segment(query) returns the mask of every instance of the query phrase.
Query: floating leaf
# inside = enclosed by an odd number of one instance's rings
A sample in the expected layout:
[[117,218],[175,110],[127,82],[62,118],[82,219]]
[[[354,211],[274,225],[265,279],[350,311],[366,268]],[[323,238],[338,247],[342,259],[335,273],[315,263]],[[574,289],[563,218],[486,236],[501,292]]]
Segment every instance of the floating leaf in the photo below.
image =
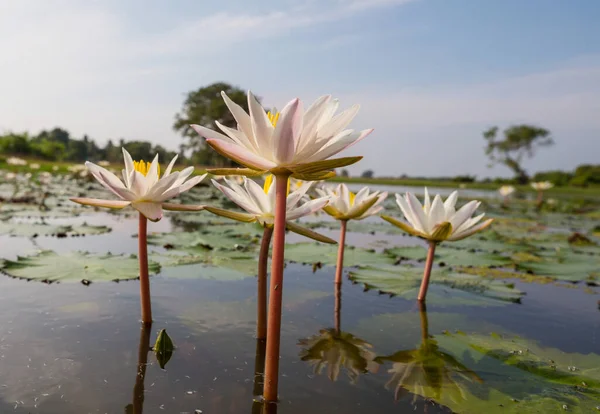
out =
[[[60,255],[52,251],[46,250],[34,256],[20,257],[15,261],[5,260],[0,267],[0,271],[12,277],[49,283],[58,282],[82,282],[86,285],[90,282],[113,281],[131,280],[139,277],[139,265],[136,256],[116,255],[100,255],[78,252],[73,252]],[[149,274],[157,274],[160,270],[160,265],[152,260],[149,264]]]
[[157,337],[153,350],[161,369],[164,369],[166,365],[171,358],[174,350],[174,345],[170,337],[167,333],[165,329],[161,329]]
[[[510,258],[495,253],[485,252],[476,252],[450,248],[442,246],[436,247],[435,258],[435,262],[439,263],[443,262],[445,265],[456,266],[499,266],[506,265],[511,263]],[[424,260],[427,254],[427,248],[419,246],[409,246],[405,247],[398,247],[384,251],[389,255],[395,257],[414,260]]]
[[540,255],[538,260],[524,261],[518,262],[517,267],[520,269],[530,271],[538,275],[548,276],[567,281],[572,281],[593,280],[600,277],[600,256],[587,254],[577,253],[571,251],[559,250],[557,251],[550,251]]
[[159,233],[150,234],[148,237],[149,244],[162,246],[167,249],[174,249],[183,250],[189,252],[196,252],[218,248],[227,249],[236,249],[241,245],[246,246],[251,242],[251,238],[246,234],[239,234],[235,232],[235,228],[228,227],[218,232],[218,228],[212,231],[181,232]]
[[[324,265],[334,265],[337,263],[338,245],[329,245],[317,243],[298,243],[286,245],[285,254],[285,260],[309,264],[320,263]],[[361,265],[393,263],[393,259],[385,255],[374,251],[346,245],[344,256],[344,265],[348,267]]]
[[40,223],[14,222],[0,222],[0,234],[5,234],[13,236],[30,237],[45,236],[62,237],[75,236],[96,235],[106,233],[111,231],[110,227],[104,226],[93,226],[85,224],[79,226],[61,225],[56,225]]

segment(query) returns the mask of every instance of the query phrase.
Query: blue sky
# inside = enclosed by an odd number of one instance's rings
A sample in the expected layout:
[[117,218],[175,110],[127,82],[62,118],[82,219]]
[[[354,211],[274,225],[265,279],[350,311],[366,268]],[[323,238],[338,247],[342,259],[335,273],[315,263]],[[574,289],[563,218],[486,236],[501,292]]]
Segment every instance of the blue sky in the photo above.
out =
[[280,107],[296,96],[308,102],[327,92],[339,97],[343,106],[361,103],[361,112],[353,124],[356,129],[375,128],[374,134],[347,152],[366,156],[351,172],[374,169],[378,175],[509,175],[505,167],[487,168],[481,132],[489,126],[528,122],[550,129],[558,143],[525,163],[529,171],[558,168],[570,169],[581,163],[600,163],[600,24],[600,2],[593,0],[321,0],[265,2],[260,1],[116,0],[79,1],[75,0],[0,0],[0,130],[34,131],[59,125],[79,136],[86,133],[103,144],[109,138],[145,139],[176,149],[182,140],[170,127],[187,91],[218,81],[228,81],[262,96],[264,104]]

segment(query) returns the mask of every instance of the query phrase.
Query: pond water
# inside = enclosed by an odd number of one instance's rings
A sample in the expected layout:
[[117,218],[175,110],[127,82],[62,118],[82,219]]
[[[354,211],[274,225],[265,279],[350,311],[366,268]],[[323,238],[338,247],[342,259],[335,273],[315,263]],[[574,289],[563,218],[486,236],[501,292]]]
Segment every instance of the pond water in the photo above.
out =
[[[600,296],[592,278],[600,268],[593,269],[598,253],[588,245],[585,255],[593,270],[576,268],[572,272],[588,274],[588,283],[575,283],[567,277],[538,284],[531,271],[521,278],[513,272],[507,289],[527,293],[517,300],[500,300],[492,295],[482,298],[476,288],[462,289],[451,284],[433,284],[426,310],[416,305],[414,289],[405,294],[362,280],[358,274],[345,279],[340,292],[334,288],[334,268],[330,264],[329,250],[321,247],[307,252],[309,260],[291,248],[285,273],[280,373],[280,403],[268,411],[282,414],[319,413],[394,413],[593,412],[600,403]],[[0,278],[0,413],[261,413],[264,408],[253,399],[260,393],[262,344],[254,339],[256,316],[256,279],[228,273],[221,277],[216,263],[169,266],[163,257],[179,250],[160,241],[150,247],[150,259],[160,261],[164,266],[151,280],[154,322],[148,331],[140,328],[139,281],[49,284],[6,277]],[[44,222],[48,225],[108,226],[111,232],[83,237],[38,237],[0,236],[1,258],[13,261],[46,249],[65,256],[72,251],[119,255],[136,253],[137,217],[121,213],[113,215],[80,208],[76,217],[37,217],[38,213],[6,215],[2,222],[11,224]],[[422,267],[421,262],[408,258],[396,263],[362,262],[384,255],[383,248],[420,245],[416,239],[384,230],[380,220],[372,219],[349,228],[347,243],[358,247],[346,252],[347,271],[353,272],[355,262],[387,269],[406,263]],[[166,329],[177,347],[165,369],[161,369],[153,353],[143,351],[153,344],[160,329]],[[183,224],[179,215],[149,225],[150,233],[205,229],[212,226],[201,219]],[[559,234],[566,238],[574,226],[592,237],[591,220],[563,223],[560,213],[548,213],[543,219],[549,228],[567,229]],[[322,216],[305,221],[331,225],[318,231],[337,238],[336,226]],[[304,242],[299,236],[289,235],[289,243]],[[51,212],[71,207],[61,201]],[[448,267],[435,267],[433,279]],[[560,242],[556,237],[539,243]],[[441,258],[452,264],[452,256]],[[59,262],[54,272],[62,272]]]

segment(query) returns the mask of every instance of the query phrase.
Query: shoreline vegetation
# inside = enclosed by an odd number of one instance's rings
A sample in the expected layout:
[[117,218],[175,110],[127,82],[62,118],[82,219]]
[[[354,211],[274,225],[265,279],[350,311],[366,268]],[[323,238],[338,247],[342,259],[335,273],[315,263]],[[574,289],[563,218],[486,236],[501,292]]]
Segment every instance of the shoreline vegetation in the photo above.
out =
[[[504,179],[494,178],[483,181],[464,182],[450,179],[438,178],[433,179],[402,177],[375,177],[343,176],[338,170],[338,175],[327,180],[333,183],[363,184],[372,186],[376,185],[418,187],[448,188],[497,191],[500,186],[507,184],[513,185],[517,191],[527,193],[536,193],[530,185],[517,185],[513,179]],[[23,173],[29,172],[33,174],[46,171],[57,174],[72,174],[69,168],[78,163],[66,161],[51,161],[34,158],[22,157],[28,165],[11,165],[6,162],[12,156],[3,154],[0,158],[0,170]],[[592,184],[585,187],[580,187],[572,185],[557,185],[545,192],[549,195],[568,195],[600,198],[600,184]],[[205,174],[208,167],[196,167],[194,175]],[[106,168],[117,170],[118,163],[111,163]],[[174,168],[179,169],[186,167],[189,163],[179,164]],[[31,165],[40,166],[32,169]]]

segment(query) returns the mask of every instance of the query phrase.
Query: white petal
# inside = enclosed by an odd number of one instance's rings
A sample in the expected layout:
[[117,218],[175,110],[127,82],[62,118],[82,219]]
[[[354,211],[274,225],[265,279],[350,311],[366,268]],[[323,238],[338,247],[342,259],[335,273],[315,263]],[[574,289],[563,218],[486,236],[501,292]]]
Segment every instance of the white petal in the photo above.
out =
[[225,142],[227,141],[208,139],[207,143],[217,149],[231,159],[247,167],[259,170],[270,170],[278,165],[271,160],[252,152],[244,147],[238,145],[232,142]]
[[298,99],[294,99],[284,107],[281,113],[272,137],[276,157],[279,163],[285,164],[291,162],[295,156],[296,145],[302,130],[303,112],[302,102]]
[[[213,185],[218,189],[228,198],[243,209],[252,214],[258,215],[262,214],[262,213],[248,196],[248,194],[244,192],[237,192],[230,188],[226,186],[220,184],[216,181],[212,180]],[[233,186],[234,183],[228,182],[228,184]]]
[[354,132],[348,135],[334,144],[322,147],[319,151],[309,157],[305,162],[309,162],[323,160],[327,159],[347,148],[355,144],[363,139],[371,133],[374,129],[369,129],[358,132]]
[[248,91],[248,103],[252,128],[253,133],[257,143],[259,153],[270,158],[273,156],[272,134],[274,129],[263,108],[258,101],[250,91]]
[[303,204],[296,208],[287,211],[286,216],[286,220],[293,220],[304,216],[309,215],[323,208],[329,202],[329,198],[319,198],[317,199],[311,200]]
[[226,135],[225,135],[213,130],[200,125],[192,124],[191,127],[201,136],[206,139],[214,139],[232,143],[236,142]]
[[125,184],[128,189],[130,187],[130,183],[128,180],[131,175],[131,172],[134,171],[134,164],[131,156],[127,150],[123,147],[122,146],[122,151],[124,159],[124,160],[126,175],[123,176],[128,178],[125,179]]
[[273,207],[270,205],[270,201],[266,194],[261,186],[254,181],[244,176],[244,187],[246,191],[256,206],[258,210],[264,213],[270,213],[273,211]]
[[452,228],[458,229],[466,220],[470,218],[475,211],[479,206],[480,202],[473,200],[466,204],[459,210],[458,210],[456,214],[449,219],[450,223],[452,224]]
[[427,229],[428,232],[432,232],[434,227],[439,224],[445,221],[445,212],[442,200],[440,196],[436,195],[430,209],[429,216],[429,222],[430,228]]
[[448,197],[444,203],[444,207],[446,212],[446,219],[449,219],[456,212],[455,207],[457,200],[458,196],[458,192],[457,191],[453,191]]
[[345,129],[354,118],[360,109],[360,105],[353,105],[352,107],[342,112],[336,116],[320,128],[318,132],[318,139],[333,137],[341,131]]
[[370,195],[369,192],[369,187],[363,187],[356,195],[354,201],[354,205],[361,204],[366,198],[370,198],[370,196],[377,196],[377,192],[375,192]]
[[132,202],[131,206],[137,210],[149,220],[152,221],[158,221],[162,218],[163,214],[162,207],[160,203],[148,202]]
[[178,180],[179,176],[179,172],[175,172],[175,173],[164,176],[151,188],[149,190],[146,195],[148,199],[152,200],[159,197],[168,190],[174,186],[173,184]]
[[251,144],[249,140],[243,132],[236,129],[230,128],[224,125],[217,121],[214,123],[229,137],[236,143],[252,151],[257,151],[255,145]]
[[485,215],[485,213],[483,213],[473,218],[470,218],[464,222],[461,226],[453,231],[453,233],[459,233],[469,229],[471,227],[477,224]]
[[159,168],[158,160],[159,156],[160,155],[156,154],[149,168],[145,177],[146,177],[147,184],[148,188],[150,188],[155,185],[159,178],[158,173],[158,166]]
[[208,174],[203,174],[205,175],[194,177],[178,187],[179,193],[180,194],[189,190],[201,182],[207,175]]
[[331,95],[326,95],[317,99],[307,110],[304,115],[302,133],[298,141],[296,148],[297,153],[303,150],[305,146],[316,139],[316,135],[319,123],[320,120],[331,99]]
[[494,219],[489,219],[484,222],[478,225],[464,230],[459,233],[453,234],[450,238],[446,239],[450,241],[455,241],[463,239],[470,236],[471,235],[476,233],[482,229],[490,225],[490,224],[493,220]]
[[305,195],[308,190],[309,190],[313,183],[311,182],[306,182],[301,185],[301,187],[289,194],[287,198],[286,205],[288,209],[294,208],[298,203]]
[[163,177],[165,177],[171,174],[172,169],[178,157],[178,154],[176,154],[170,162],[167,167],[164,173],[163,172]]
[[173,183],[172,187],[174,187],[182,185],[189,176],[193,173],[194,169],[193,167],[188,167],[178,173],[178,179]]
[[145,196],[148,191],[148,186],[147,177],[143,176],[140,172],[134,171],[131,182],[131,191],[136,195],[136,199],[139,199]]
[[220,92],[227,106],[234,117],[238,125],[238,129],[244,134],[256,151],[258,151],[258,146],[253,133],[252,125],[250,117],[241,106],[231,100],[224,92]]
[[407,198],[407,202],[415,222],[413,225],[414,228],[424,233],[428,233],[428,229],[430,228],[428,218],[424,215],[423,207],[416,197],[411,193],[407,193],[406,198]]
[[429,193],[427,187],[425,187],[424,190],[424,212],[428,215],[431,209],[431,201]]

